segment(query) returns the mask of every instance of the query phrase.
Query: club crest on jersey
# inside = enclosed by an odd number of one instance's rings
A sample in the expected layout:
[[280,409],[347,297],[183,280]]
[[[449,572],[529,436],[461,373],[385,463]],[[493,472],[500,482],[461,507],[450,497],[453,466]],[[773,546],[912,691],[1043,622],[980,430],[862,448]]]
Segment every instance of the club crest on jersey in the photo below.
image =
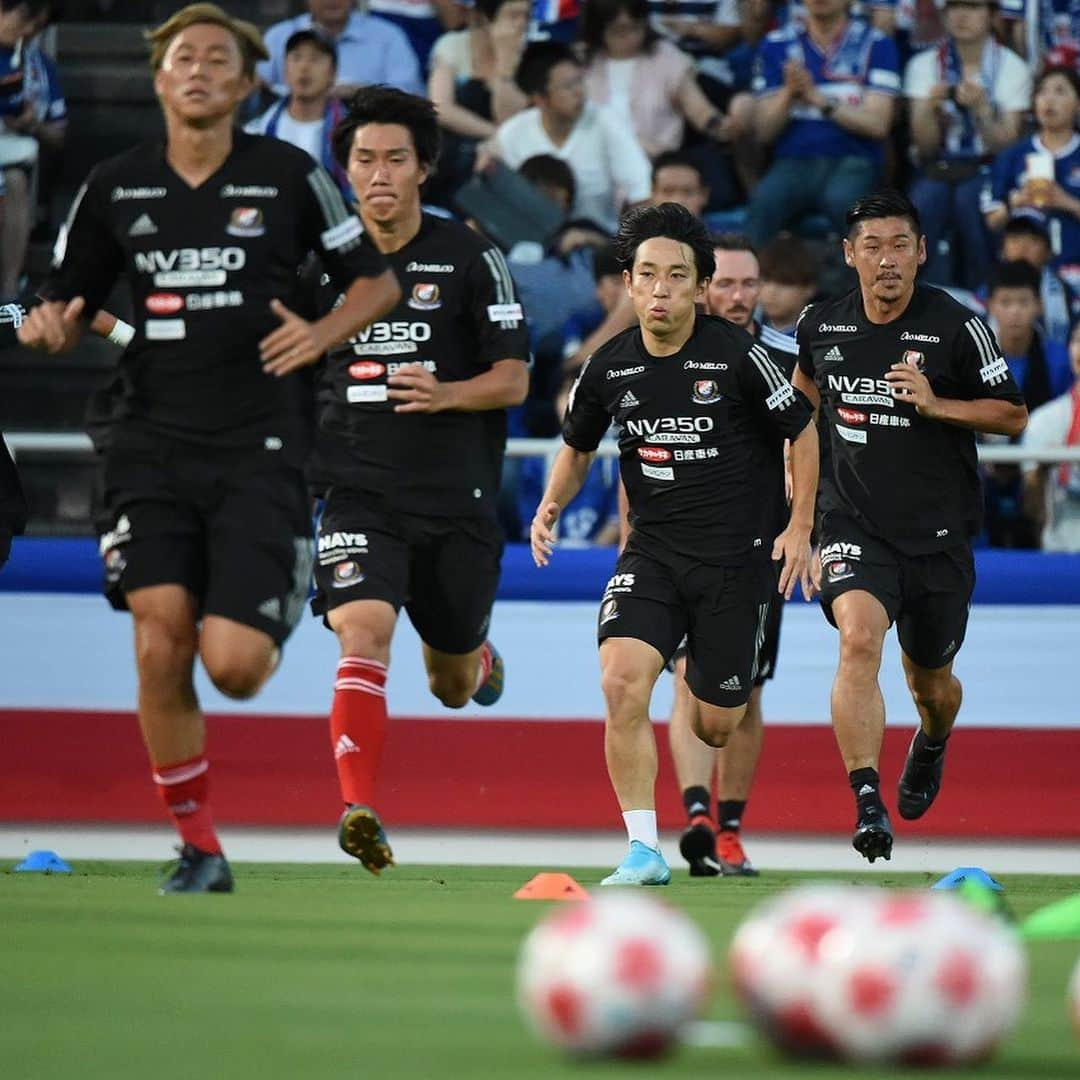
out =
[[693,383],[692,402],[699,404],[714,404],[722,399],[718,383],[714,380],[698,380]]
[[407,302],[409,307],[418,310],[434,310],[441,307],[441,293],[438,285],[433,283],[416,283],[413,287],[411,296]]
[[925,357],[922,352],[914,350],[905,350],[902,356],[902,363],[914,366],[919,372],[925,372]]
[[246,238],[258,237],[265,234],[265,227],[262,210],[258,208],[246,207],[237,207],[232,210],[229,222],[226,227],[226,231],[229,235]]

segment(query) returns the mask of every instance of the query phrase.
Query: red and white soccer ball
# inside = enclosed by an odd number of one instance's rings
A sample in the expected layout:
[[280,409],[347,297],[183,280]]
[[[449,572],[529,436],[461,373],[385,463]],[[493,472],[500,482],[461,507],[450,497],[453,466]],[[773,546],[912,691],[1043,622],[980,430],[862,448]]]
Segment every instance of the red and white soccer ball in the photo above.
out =
[[[797,890],[778,899],[772,912],[761,912],[773,930],[740,928],[731,950],[736,985],[760,1028],[779,1046],[798,1055],[827,1054],[854,1061],[935,1064],[968,1064],[986,1059],[1015,1023],[1022,1005],[1026,983],[1026,960],[1018,937],[996,918],[975,910],[946,893],[854,888],[830,888]],[[786,959],[763,955],[765,937],[771,933],[771,949]],[[782,989],[780,975],[786,964],[792,983]]]
[[527,936],[520,951],[517,973],[518,1002],[527,1021],[542,1040],[575,1054],[594,1056],[651,1057],[668,1050],[685,1024],[701,1014],[713,981],[709,942],[692,920],[680,911],[642,893],[620,891],[557,909],[546,916]]
[[1069,1013],[1076,1035],[1080,1039],[1080,958],[1073,971],[1068,989],[1067,1002]]

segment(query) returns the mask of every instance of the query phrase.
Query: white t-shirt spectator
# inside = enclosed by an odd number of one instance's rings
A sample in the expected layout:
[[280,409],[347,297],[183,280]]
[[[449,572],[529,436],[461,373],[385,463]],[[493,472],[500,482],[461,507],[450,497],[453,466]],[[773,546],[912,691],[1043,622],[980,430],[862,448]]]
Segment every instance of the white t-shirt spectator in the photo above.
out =
[[[997,112],[1025,112],[1031,107],[1032,91],[1032,76],[1028,65],[1014,52],[990,39],[986,44],[978,82],[987,90],[989,98]],[[946,43],[918,52],[905,67],[903,92],[908,99],[926,100],[935,84],[949,82]],[[943,129],[942,156],[981,156],[987,152],[973,122],[965,124],[960,109],[950,100],[943,103]]]
[[612,231],[616,230],[622,202],[636,203],[648,199],[651,189],[651,168],[647,157],[632,132],[605,109],[587,101],[581,116],[567,139],[559,147],[553,143],[542,125],[539,108],[530,108],[508,119],[496,130],[495,141],[497,155],[511,168],[516,169],[527,159],[538,154],[552,155],[565,161],[573,172],[577,188],[572,217],[587,218]]
[[[1074,463],[1049,464],[1046,480],[1046,523],[1042,536],[1042,550],[1054,552],[1080,552],[1080,464]],[[1080,409],[1080,389],[1074,387],[1069,393],[1061,395],[1032,411],[1023,439],[1023,446],[1041,449],[1080,445],[1080,419],[1075,415]],[[1030,472],[1039,467],[1034,463],[1025,463],[1024,470]]]

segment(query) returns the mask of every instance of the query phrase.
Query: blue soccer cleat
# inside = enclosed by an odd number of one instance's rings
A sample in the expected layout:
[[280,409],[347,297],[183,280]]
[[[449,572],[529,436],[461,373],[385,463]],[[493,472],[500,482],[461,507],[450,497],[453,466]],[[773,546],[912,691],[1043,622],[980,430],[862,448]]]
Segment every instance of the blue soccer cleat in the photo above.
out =
[[601,881],[602,886],[618,885],[639,886],[647,886],[668,885],[671,879],[671,872],[661,853],[639,841],[631,841],[629,852],[614,872]]
[[484,646],[489,650],[491,658],[491,665],[488,677],[476,690],[471,697],[476,704],[483,706],[491,706],[499,700],[503,691],[505,678],[505,666],[504,661],[492,642],[487,641]]

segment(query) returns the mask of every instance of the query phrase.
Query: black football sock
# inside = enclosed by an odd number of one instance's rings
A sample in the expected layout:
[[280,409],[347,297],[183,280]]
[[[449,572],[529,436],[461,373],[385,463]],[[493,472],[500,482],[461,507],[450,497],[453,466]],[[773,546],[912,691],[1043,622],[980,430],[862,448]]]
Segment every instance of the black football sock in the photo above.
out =
[[717,819],[720,829],[738,832],[741,825],[741,821],[746,805],[746,800],[717,800]]
[[708,815],[710,796],[709,792],[703,785],[687,787],[682,794],[683,802],[688,818]]
[[849,774],[849,783],[856,799],[858,814],[861,818],[866,813],[884,813],[884,808],[879,789],[880,779],[877,770],[868,767],[852,770]]
[[945,751],[949,736],[930,742],[921,729],[916,733],[912,749],[912,757],[918,764],[930,765],[937,761]]

